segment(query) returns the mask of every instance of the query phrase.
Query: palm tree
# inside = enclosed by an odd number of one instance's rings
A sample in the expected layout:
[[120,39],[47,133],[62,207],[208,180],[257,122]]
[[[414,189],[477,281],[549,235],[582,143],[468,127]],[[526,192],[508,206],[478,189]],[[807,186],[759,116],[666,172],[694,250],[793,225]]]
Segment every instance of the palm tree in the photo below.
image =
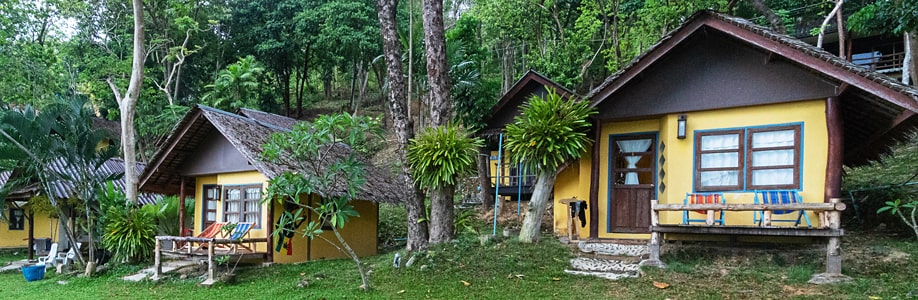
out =
[[232,110],[244,107],[252,107],[255,103],[255,92],[259,85],[259,77],[264,70],[252,55],[240,59],[235,63],[228,65],[226,69],[220,71],[213,85],[209,85],[208,87],[214,88],[214,94],[208,96],[213,98],[210,102],[213,107],[228,110]]
[[596,111],[589,107],[587,101],[578,101],[572,98],[564,100],[554,89],[549,89],[544,98],[533,96],[521,106],[522,112],[506,129],[507,140],[505,145],[511,161],[524,167],[535,171],[537,176],[531,200],[524,219],[519,238],[520,242],[531,243],[536,242],[540,229],[541,219],[552,191],[559,167],[567,161],[578,159],[592,142],[587,136],[586,132],[591,125],[586,119]]

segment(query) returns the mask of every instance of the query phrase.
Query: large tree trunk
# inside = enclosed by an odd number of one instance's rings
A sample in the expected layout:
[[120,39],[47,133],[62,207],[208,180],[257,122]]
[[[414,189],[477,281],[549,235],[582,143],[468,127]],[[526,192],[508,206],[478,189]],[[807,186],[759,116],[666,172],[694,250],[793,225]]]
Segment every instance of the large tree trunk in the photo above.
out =
[[408,216],[407,224],[408,228],[408,235],[407,250],[414,251],[427,247],[429,237],[427,223],[422,221],[426,219],[426,211],[422,195],[418,196],[418,190],[415,185],[407,163],[406,152],[409,141],[413,136],[413,130],[407,114],[406,100],[404,91],[405,87],[401,61],[401,46],[396,27],[396,18],[397,0],[377,0],[378,15],[383,43],[384,56],[386,61],[389,84],[388,90],[390,114],[392,118],[392,123],[398,145],[397,156],[401,165],[403,182],[405,190],[410,192],[405,193],[405,204]]
[[455,229],[453,220],[454,216],[454,206],[453,199],[455,188],[453,185],[448,185],[441,188],[430,190],[431,200],[431,210],[430,241],[433,244],[448,242],[454,238],[454,233]]
[[125,190],[125,194],[128,200],[132,203],[138,203],[137,190],[137,185],[138,175],[136,171],[135,140],[134,118],[136,103],[140,93],[143,78],[144,50],[144,31],[143,4],[142,0],[133,0],[134,30],[133,47],[132,70],[129,85],[125,96],[120,100],[121,124],[122,128],[121,133],[121,142],[123,146],[123,150]]
[[[443,5],[442,0],[423,0],[423,23],[425,31],[425,42],[427,65],[427,75],[429,87],[428,95],[430,116],[430,126],[445,126],[450,119],[450,81],[446,55],[443,16]],[[448,187],[441,189],[431,190],[431,214],[430,233],[431,243],[449,242],[452,238],[453,226],[453,207],[452,195],[443,195],[445,193],[454,191],[454,187]]]
[[540,170],[534,188],[530,203],[526,211],[522,227],[520,232],[519,241],[525,243],[533,243],[538,241],[540,230],[541,220],[546,208],[548,202],[551,198],[556,176],[556,172],[546,172]]
[[431,126],[441,126],[446,124],[450,119],[450,87],[449,68],[447,63],[443,17],[443,5],[442,0],[424,0],[423,19],[423,23],[425,31],[425,43],[427,63],[427,71],[428,83],[430,87],[429,94],[429,106],[430,110]]

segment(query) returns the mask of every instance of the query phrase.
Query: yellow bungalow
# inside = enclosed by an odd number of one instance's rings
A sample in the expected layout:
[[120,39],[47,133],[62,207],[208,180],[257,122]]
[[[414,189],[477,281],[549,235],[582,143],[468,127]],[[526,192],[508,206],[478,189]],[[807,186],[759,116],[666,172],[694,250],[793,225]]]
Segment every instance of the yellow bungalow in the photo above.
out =
[[[29,259],[35,258],[32,250],[39,250],[39,255],[49,249],[52,243],[59,243],[61,249],[68,249],[70,244],[57,216],[47,212],[34,210],[28,201],[33,197],[42,195],[43,191],[37,182],[22,182],[15,171],[2,171],[0,175],[0,189],[4,194],[2,198],[5,203],[6,210],[0,214],[0,219],[5,220],[6,224],[0,226],[0,248],[29,248]],[[124,161],[119,158],[113,158],[100,165],[96,171],[102,175],[120,174],[124,173]],[[76,197],[73,187],[68,181],[55,181],[51,186],[54,196],[59,199],[65,199]],[[98,118],[92,118],[92,127],[106,131],[115,139],[120,136],[120,126],[118,122],[105,120]],[[48,165],[48,170],[62,174],[71,174],[73,171],[63,163],[53,162]],[[138,200],[142,205],[154,203],[159,200],[159,196],[147,193],[141,193]],[[116,189],[123,190],[124,184],[124,179],[118,179],[112,182]],[[97,146],[100,148],[108,146],[111,142],[106,139]],[[143,171],[146,165],[142,163],[136,163],[137,171]],[[31,241],[35,242],[36,247],[29,247]],[[71,211],[68,207],[64,211]]]
[[[297,121],[283,116],[244,109],[235,114],[204,106],[197,106],[188,112],[165,141],[162,148],[152,159],[147,170],[140,177],[140,190],[180,196],[180,200],[193,195],[195,200],[194,224],[190,234],[197,235],[214,222],[251,222],[255,224],[249,233],[251,238],[267,240],[266,244],[256,242],[254,252],[263,255],[265,260],[280,263],[293,263],[319,259],[343,257],[334,247],[320,240],[312,241],[298,234],[291,237],[271,236],[285,206],[274,202],[262,203],[262,195],[266,191],[268,180],[288,170],[286,166],[261,161],[261,147],[273,133],[289,131]],[[367,166],[367,182],[358,194],[359,200],[352,203],[360,214],[359,218],[353,218],[341,232],[359,256],[375,255],[377,247],[378,202],[399,202],[400,189],[396,188],[395,181],[379,168]]]
[[[636,59],[626,68],[608,78],[585,97],[598,112],[593,121],[594,146],[580,159],[560,171],[554,189],[554,233],[567,236],[570,210],[561,200],[575,198],[585,200],[588,205],[585,222],[575,221],[579,233],[576,238],[587,240],[645,240],[650,238],[651,199],[663,204],[682,204],[688,193],[721,192],[728,203],[752,204],[757,191],[791,191],[801,195],[803,203],[822,203],[840,197],[841,166],[861,163],[876,156],[906,131],[918,125],[918,90],[788,36],[779,34],[745,20],[711,12],[699,12]],[[724,224],[742,226],[753,225],[753,212],[728,211]],[[661,211],[659,223],[664,224],[682,224],[682,213]],[[809,211],[814,227],[820,226],[819,219]],[[507,117],[494,115],[493,120]]]

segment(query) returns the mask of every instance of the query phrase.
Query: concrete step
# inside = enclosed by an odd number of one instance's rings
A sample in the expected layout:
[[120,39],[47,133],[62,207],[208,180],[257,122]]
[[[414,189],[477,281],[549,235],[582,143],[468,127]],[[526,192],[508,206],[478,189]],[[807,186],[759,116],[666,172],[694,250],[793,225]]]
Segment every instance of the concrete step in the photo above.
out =
[[645,255],[649,255],[649,247],[645,244],[624,244],[581,241],[578,245],[578,247],[581,252],[598,254],[612,256],[624,256],[641,257]]
[[[198,264],[197,262],[193,261],[175,260],[177,261],[167,261],[162,264],[162,273],[165,274],[184,267]],[[132,281],[137,282],[146,279],[150,277],[154,274],[154,267],[152,266],[142,270],[135,274],[123,277],[122,279],[128,281]]]
[[640,273],[640,268],[637,262],[627,262],[616,260],[612,260],[589,258],[579,257],[570,260],[571,268],[578,271],[595,272],[618,273]]
[[635,273],[617,273],[597,272],[593,272],[573,270],[565,270],[565,273],[575,275],[595,276],[596,277],[603,278],[611,280],[616,280],[624,278],[636,278],[640,276],[639,274]]

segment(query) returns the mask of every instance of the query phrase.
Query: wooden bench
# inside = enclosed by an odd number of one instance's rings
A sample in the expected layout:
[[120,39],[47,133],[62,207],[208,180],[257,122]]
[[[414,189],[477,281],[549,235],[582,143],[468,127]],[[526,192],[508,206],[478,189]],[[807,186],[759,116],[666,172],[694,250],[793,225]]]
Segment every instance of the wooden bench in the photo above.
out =
[[[840,226],[840,214],[846,207],[839,199],[833,198],[830,203],[751,204],[659,204],[657,200],[651,200],[651,239],[649,243],[650,253],[650,258],[641,265],[661,266],[665,265],[660,260],[660,248],[662,241],[662,234],[668,233],[733,235],[774,236],[809,237],[828,237],[827,250],[826,273],[841,274],[840,238],[844,233]],[[712,220],[716,211],[747,211],[758,212],[768,216],[775,211],[787,211],[789,210],[811,211],[817,214],[820,224],[815,227],[785,227],[771,226],[770,222],[764,221],[759,225],[743,226],[713,226],[710,222],[707,226],[691,225],[659,224],[659,211],[707,211],[708,219]]]

